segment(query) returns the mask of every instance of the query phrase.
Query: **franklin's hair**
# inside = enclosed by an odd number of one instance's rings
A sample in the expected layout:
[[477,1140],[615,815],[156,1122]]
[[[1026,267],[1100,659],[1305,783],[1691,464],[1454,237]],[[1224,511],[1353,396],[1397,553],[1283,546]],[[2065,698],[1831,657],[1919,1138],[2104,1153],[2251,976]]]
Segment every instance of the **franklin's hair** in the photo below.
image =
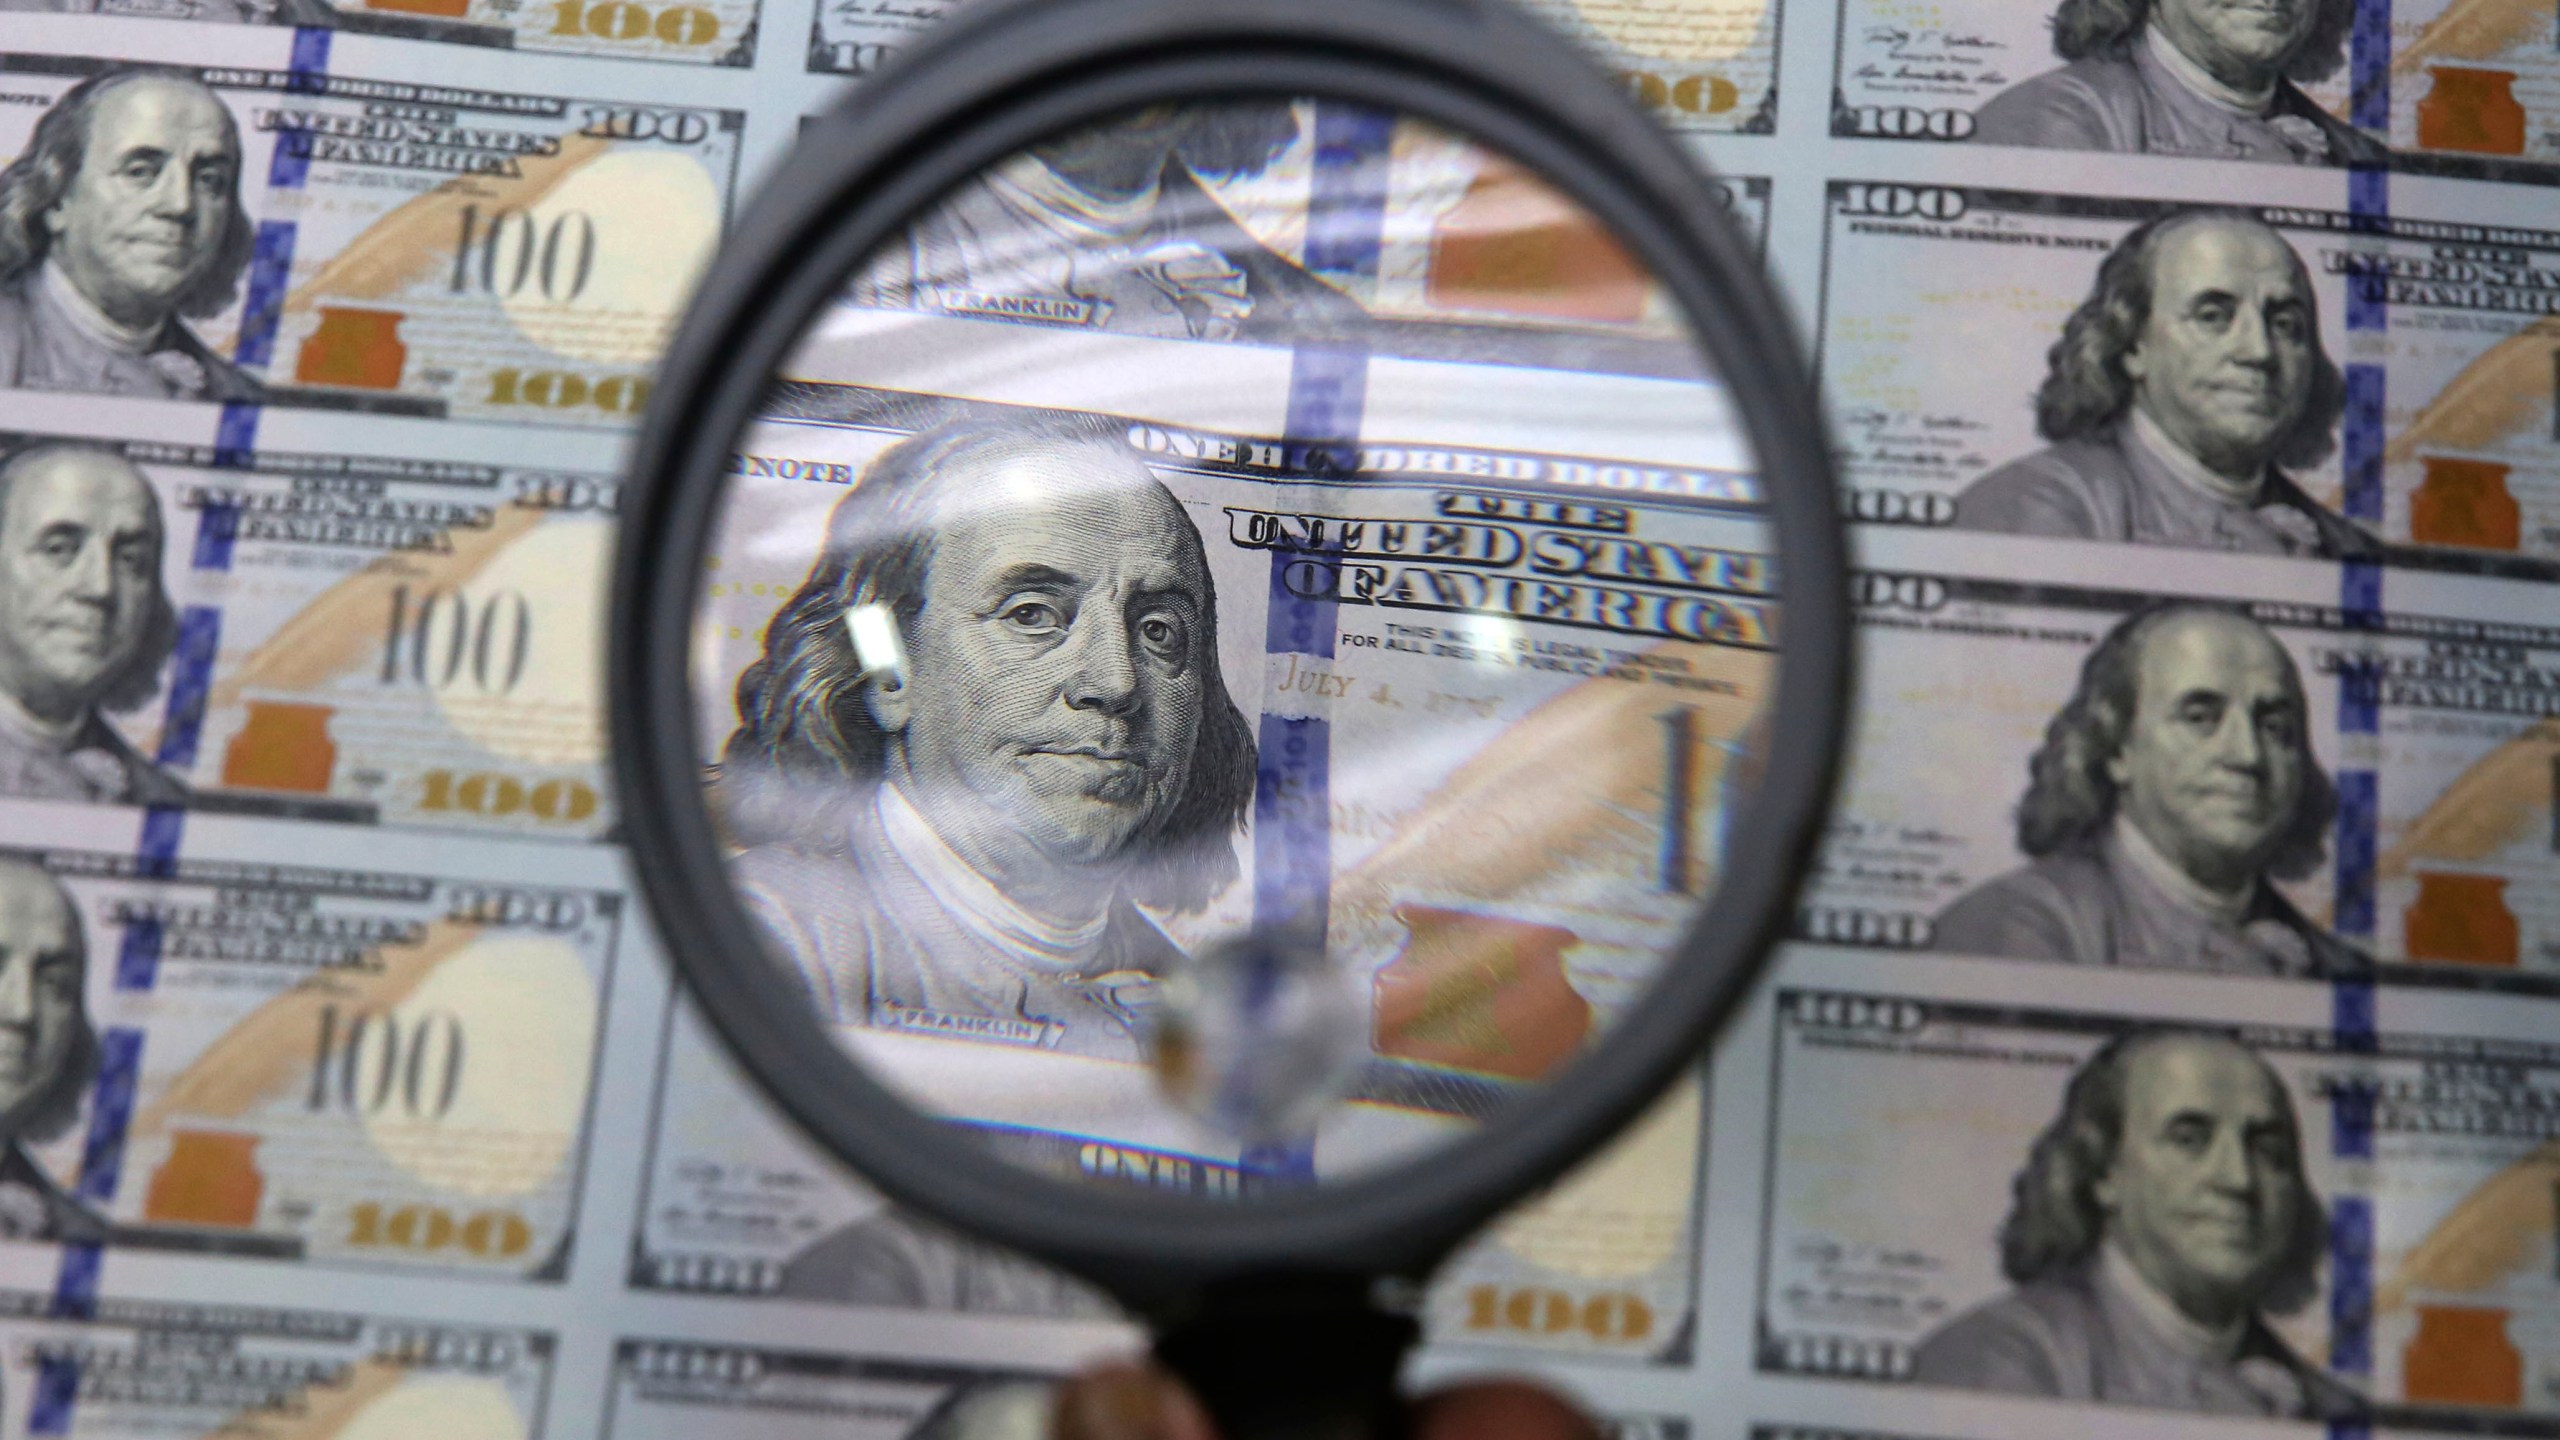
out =
[[[2112,821],[2120,797],[2106,766],[2121,752],[2135,716],[2141,654],[2148,638],[2165,624],[2204,615],[2257,623],[2229,607],[2199,602],[2169,602],[2146,608],[2121,622],[2098,642],[2084,663],[2076,690],[2050,723],[2044,741],[2030,762],[2030,786],[2017,811],[2018,846],[2028,856],[2041,857],[2092,843]],[[2286,880],[2311,874],[2319,865],[2338,803],[2336,790],[2304,738],[2302,747],[2305,775],[2296,808],[2264,870]],[[2288,655],[2286,664],[2299,692],[2301,682]]]
[[[92,112],[106,96],[129,85],[146,81],[177,85],[211,94],[200,82],[181,72],[150,67],[124,67],[90,77],[68,90],[38,119],[27,150],[0,172],[0,283],[13,282],[33,272],[44,260],[53,237],[45,226],[45,216],[64,200],[84,161]],[[239,201],[240,172],[235,164],[226,218],[212,258],[205,271],[176,296],[175,313],[192,319],[216,315],[230,303],[255,247],[255,232]]]
[[[85,1003],[85,987],[69,1021],[76,1028],[62,1062],[39,1090],[20,1102],[0,1142],[42,1142],[63,1133],[77,1116],[99,1067],[99,1043]],[[39,877],[61,900],[70,922],[69,931],[73,952],[79,957],[84,978],[88,959],[85,933],[76,904],[57,879],[30,861],[0,857],[0,868],[18,870]],[[33,956],[20,956],[17,963],[31,963]]]
[[[2039,434],[2056,443],[2109,430],[2122,420],[2134,399],[2135,382],[2123,367],[2123,358],[2137,344],[2151,313],[2154,297],[2153,261],[2162,244],[2178,231],[2198,223],[2234,224],[2275,234],[2254,216],[2231,210],[2196,207],[2148,220],[2128,233],[2100,265],[2092,291],[2067,320],[2060,338],[2047,352],[2048,371],[2035,400]],[[2272,459],[2280,466],[2297,469],[2318,464],[2334,449],[2333,432],[2346,404],[2345,380],[2321,343],[2316,307],[2306,313],[2311,328],[2312,376],[2302,412],[2276,441]]]
[[[2124,55],[2137,40],[2152,12],[2153,0],[2061,0],[2052,17],[2053,51],[2068,62],[2095,55]],[[2355,0],[2305,0],[2319,8],[2311,28],[2280,68],[2283,76],[2297,82],[2317,82],[2336,72],[2346,61],[2346,43],[2354,21]]]
[[[2137,1029],[2115,1037],[2093,1054],[2070,1079],[2060,1112],[2035,1140],[2026,1164],[2013,1180],[2013,1200],[1999,1235],[2003,1273],[2015,1284],[2027,1285],[2057,1269],[2085,1262],[2101,1242],[2106,1217],[2094,1188],[2113,1166],[2123,1137],[2127,1110],[2127,1077],[2132,1061],[2153,1045],[2181,1041],[2231,1042],[2212,1032],[2161,1027]],[[2276,1086],[2287,1122],[2295,1129],[2294,1161],[2283,1181],[2295,1189],[2294,1230],[2286,1237],[2283,1256],[2255,1304],[2264,1313],[2283,1315],[2299,1309],[2314,1296],[2328,1228],[2325,1209],[2300,1165],[2298,1120],[2282,1084]]]
[[[768,625],[762,656],[744,671],[735,690],[740,723],[724,746],[720,801],[732,838],[741,843],[779,841],[825,851],[844,849],[849,805],[867,805],[885,763],[886,737],[873,717],[844,617],[858,605],[887,605],[907,638],[923,609],[935,543],[937,498],[946,487],[982,477],[1001,461],[1067,448],[1096,450],[1133,473],[1133,481],[1161,488],[1109,427],[1065,416],[1022,420],[953,422],[912,436],[877,455],[833,511],[820,555],[803,583]],[[1244,825],[1253,796],[1257,764],[1252,733],[1225,687],[1218,657],[1214,584],[1205,584],[1193,658],[1207,680],[1184,789],[1159,823],[1132,842],[1135,853],[1148,860],[1128,897],[1173,910],[1197,909],[1239,873],[1229,838]],[[1188,553],[1205,582],[1209,573],[1199,533],[1178,508],[1166,542]]]
[[[159,690],[159,671],[174,649],[178,632],[177,617],[162,580],[162,561],[167,549],[167,528],[156,491],[144,479],[141,484],[160,532],[156,551],[149,568],[150,586],[144,623],[131,656],[101,679],[94,705],[108,712],[125,712],[140,706]],[[18,478],[29,468],[48,458],[76,455],[93,456],[140,479],[138,470],[122,457],[94,446],[59,442],[42,442],[0,456],[0,544],[15,544],[6,532],[8,499]]]

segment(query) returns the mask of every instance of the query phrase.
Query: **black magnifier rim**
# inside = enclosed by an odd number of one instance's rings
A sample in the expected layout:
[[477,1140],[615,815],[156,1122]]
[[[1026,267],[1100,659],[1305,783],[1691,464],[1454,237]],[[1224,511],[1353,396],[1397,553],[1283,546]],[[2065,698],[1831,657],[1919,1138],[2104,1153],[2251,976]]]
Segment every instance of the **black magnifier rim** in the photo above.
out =
[[[1692,160],[1566,43],[1494,0],[979,0],[810,127],[740,220],[666,353],[624,490],[609,644],[609,699],[619,803],[641,888],[687,986],[744,1067],[795,1120],[897,1202],[1087,1275],[1143,1310],[1229,1277],[1288,1270],[1417,1275],[1481,1222],[1615,1133],[1684,1067],[1745,994],[1788,918],[1829,798],[1846,720],[1850,663],[1845,549],[1819,401],[1786,316]],[[1782,635],[1764,770],[1731,823],[1721,882],[1645,995],[1596,1046],[1462,1138],[1360,1176],[1226,1206],[1057,1180],[1000,1159],[883,1087],[830,1038],[739,902],[704,800],[691,659],[703,558],[734,453],[780,365],[859,262],[955,185],[1043,138],[1150,103],[1246,97],[1335,98],[1437,123],[1518,163],[1585,207],[1667,288],[1707,353],[1750,440],[1779,557]]]

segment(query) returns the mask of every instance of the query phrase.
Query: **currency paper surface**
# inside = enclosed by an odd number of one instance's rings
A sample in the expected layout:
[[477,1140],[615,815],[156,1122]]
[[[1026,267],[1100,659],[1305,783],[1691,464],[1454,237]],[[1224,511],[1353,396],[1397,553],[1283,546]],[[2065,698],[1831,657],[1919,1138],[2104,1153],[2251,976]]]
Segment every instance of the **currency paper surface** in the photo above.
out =
[[181,26],[153,32],[150,53],[121,56],[19,51],[0,59],[0,152],[24,153],[43,119],[80,85],[148,64],[162,101],[195,112],[218,173],[185,234],[192,277],[182,290],[136,298],[135,321],[154,332],[137,357],[86,336],[78,266],[12,274],[0,332],[21,356],[0,378],[27,387],[600,428],[628,427],[645,399],[650,366],[723,227],[736,173],[742,116],[733,110],[650,103],[645,81],[622,97],[521,93],[293,67],[307,49],[288,32]]
[[[1642,1120],[1459,1248],[1408,1302],[1428,1331],[1410,1385],[1527,1374],[1575,1399],[1617,1440],[2302,1440],[2560,1433],[2560,807],[2560,30],[2536,0],[1524,0],[1712,172],[1703,198],[1777,286],[1820,385],[1850,528],[1857,688],[1838,793],[1766,976]],[[621,837],[603,679],[620,480],[667,336],[758,179],[969,0],[0,0],[0,1435],[363,1440],[1034,1440],[1061,1378],[1145,1339],[1101,1290],[885,1200],[761,1095],[681,989]],[[839,986],[867,1062],[936,1083],[1007,1155],[1099,1183],[1234,1198],[1434,1154],[1645,1014],[1666,943],[1735,857],[1768,849],[1733,819],[1772,734],[1789,573],[1750,503],[1764,475],[1713,398],[1729,326],[1677,312],[1613,237],[1519,165],[1414,118],[1304,97],[1221,106],[1227,124],[1150,126],[1090,167],[1055,145],[931,201],[813,332],[725,479],[771,526],[722,538],[698,584],[697,755],[725,804],[731,744],[847,497],[899,483],[881,458],[926,431],[1010,424],[1104,438],[1198,536],[1218,679],[1261,757],[1225,843],[1235,876],[1195,908],[1132,903],[1145,966],[1030,1005]],[[1171,977],[1215,973],[1230,940],[1318,898],[1349,998],[1348,1125],[1252,1146],[1190,1119],[1137,1046]]]

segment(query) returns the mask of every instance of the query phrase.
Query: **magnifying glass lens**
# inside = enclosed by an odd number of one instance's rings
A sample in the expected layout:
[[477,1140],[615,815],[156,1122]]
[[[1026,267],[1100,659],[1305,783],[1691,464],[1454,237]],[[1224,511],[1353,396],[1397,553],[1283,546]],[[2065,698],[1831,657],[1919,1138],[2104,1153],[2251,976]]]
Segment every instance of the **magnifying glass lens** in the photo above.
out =
[[1035,1170],[1227,1202],[1320,1185],[1421,1156],[1564,1075],[1640,1008],[1725,871],[1727,822],[1753,781],[1778,664],[1778,571],[1751,447],[1684,313],[1604,225],[1522,165],[1422,119],[1316,97],[1154,104],[1010,154],[924,208],[811,315],[734,454],[696,590],[691,669],[699,760],[733,884],[778,966],[849,1055],[900,1095]]

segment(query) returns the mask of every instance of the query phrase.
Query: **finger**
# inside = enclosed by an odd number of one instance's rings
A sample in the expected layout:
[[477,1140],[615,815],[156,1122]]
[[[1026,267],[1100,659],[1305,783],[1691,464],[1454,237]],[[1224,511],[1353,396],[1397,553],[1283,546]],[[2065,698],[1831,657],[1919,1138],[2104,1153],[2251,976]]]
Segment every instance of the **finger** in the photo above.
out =
[[1100,1366],[1067,1382],[1058,1392],[1051,1429],[1052,1440],[1218,1440],[1205,1411],[1182,1383],[1159,1368],[1122,1360]]
[[1414,1406],[1411,1440],[1601,1440],[1598,1426],[1582,1409],[1545,1387],[1519,1380],[1494,1380],[1466,1384],[1422,1398]]

